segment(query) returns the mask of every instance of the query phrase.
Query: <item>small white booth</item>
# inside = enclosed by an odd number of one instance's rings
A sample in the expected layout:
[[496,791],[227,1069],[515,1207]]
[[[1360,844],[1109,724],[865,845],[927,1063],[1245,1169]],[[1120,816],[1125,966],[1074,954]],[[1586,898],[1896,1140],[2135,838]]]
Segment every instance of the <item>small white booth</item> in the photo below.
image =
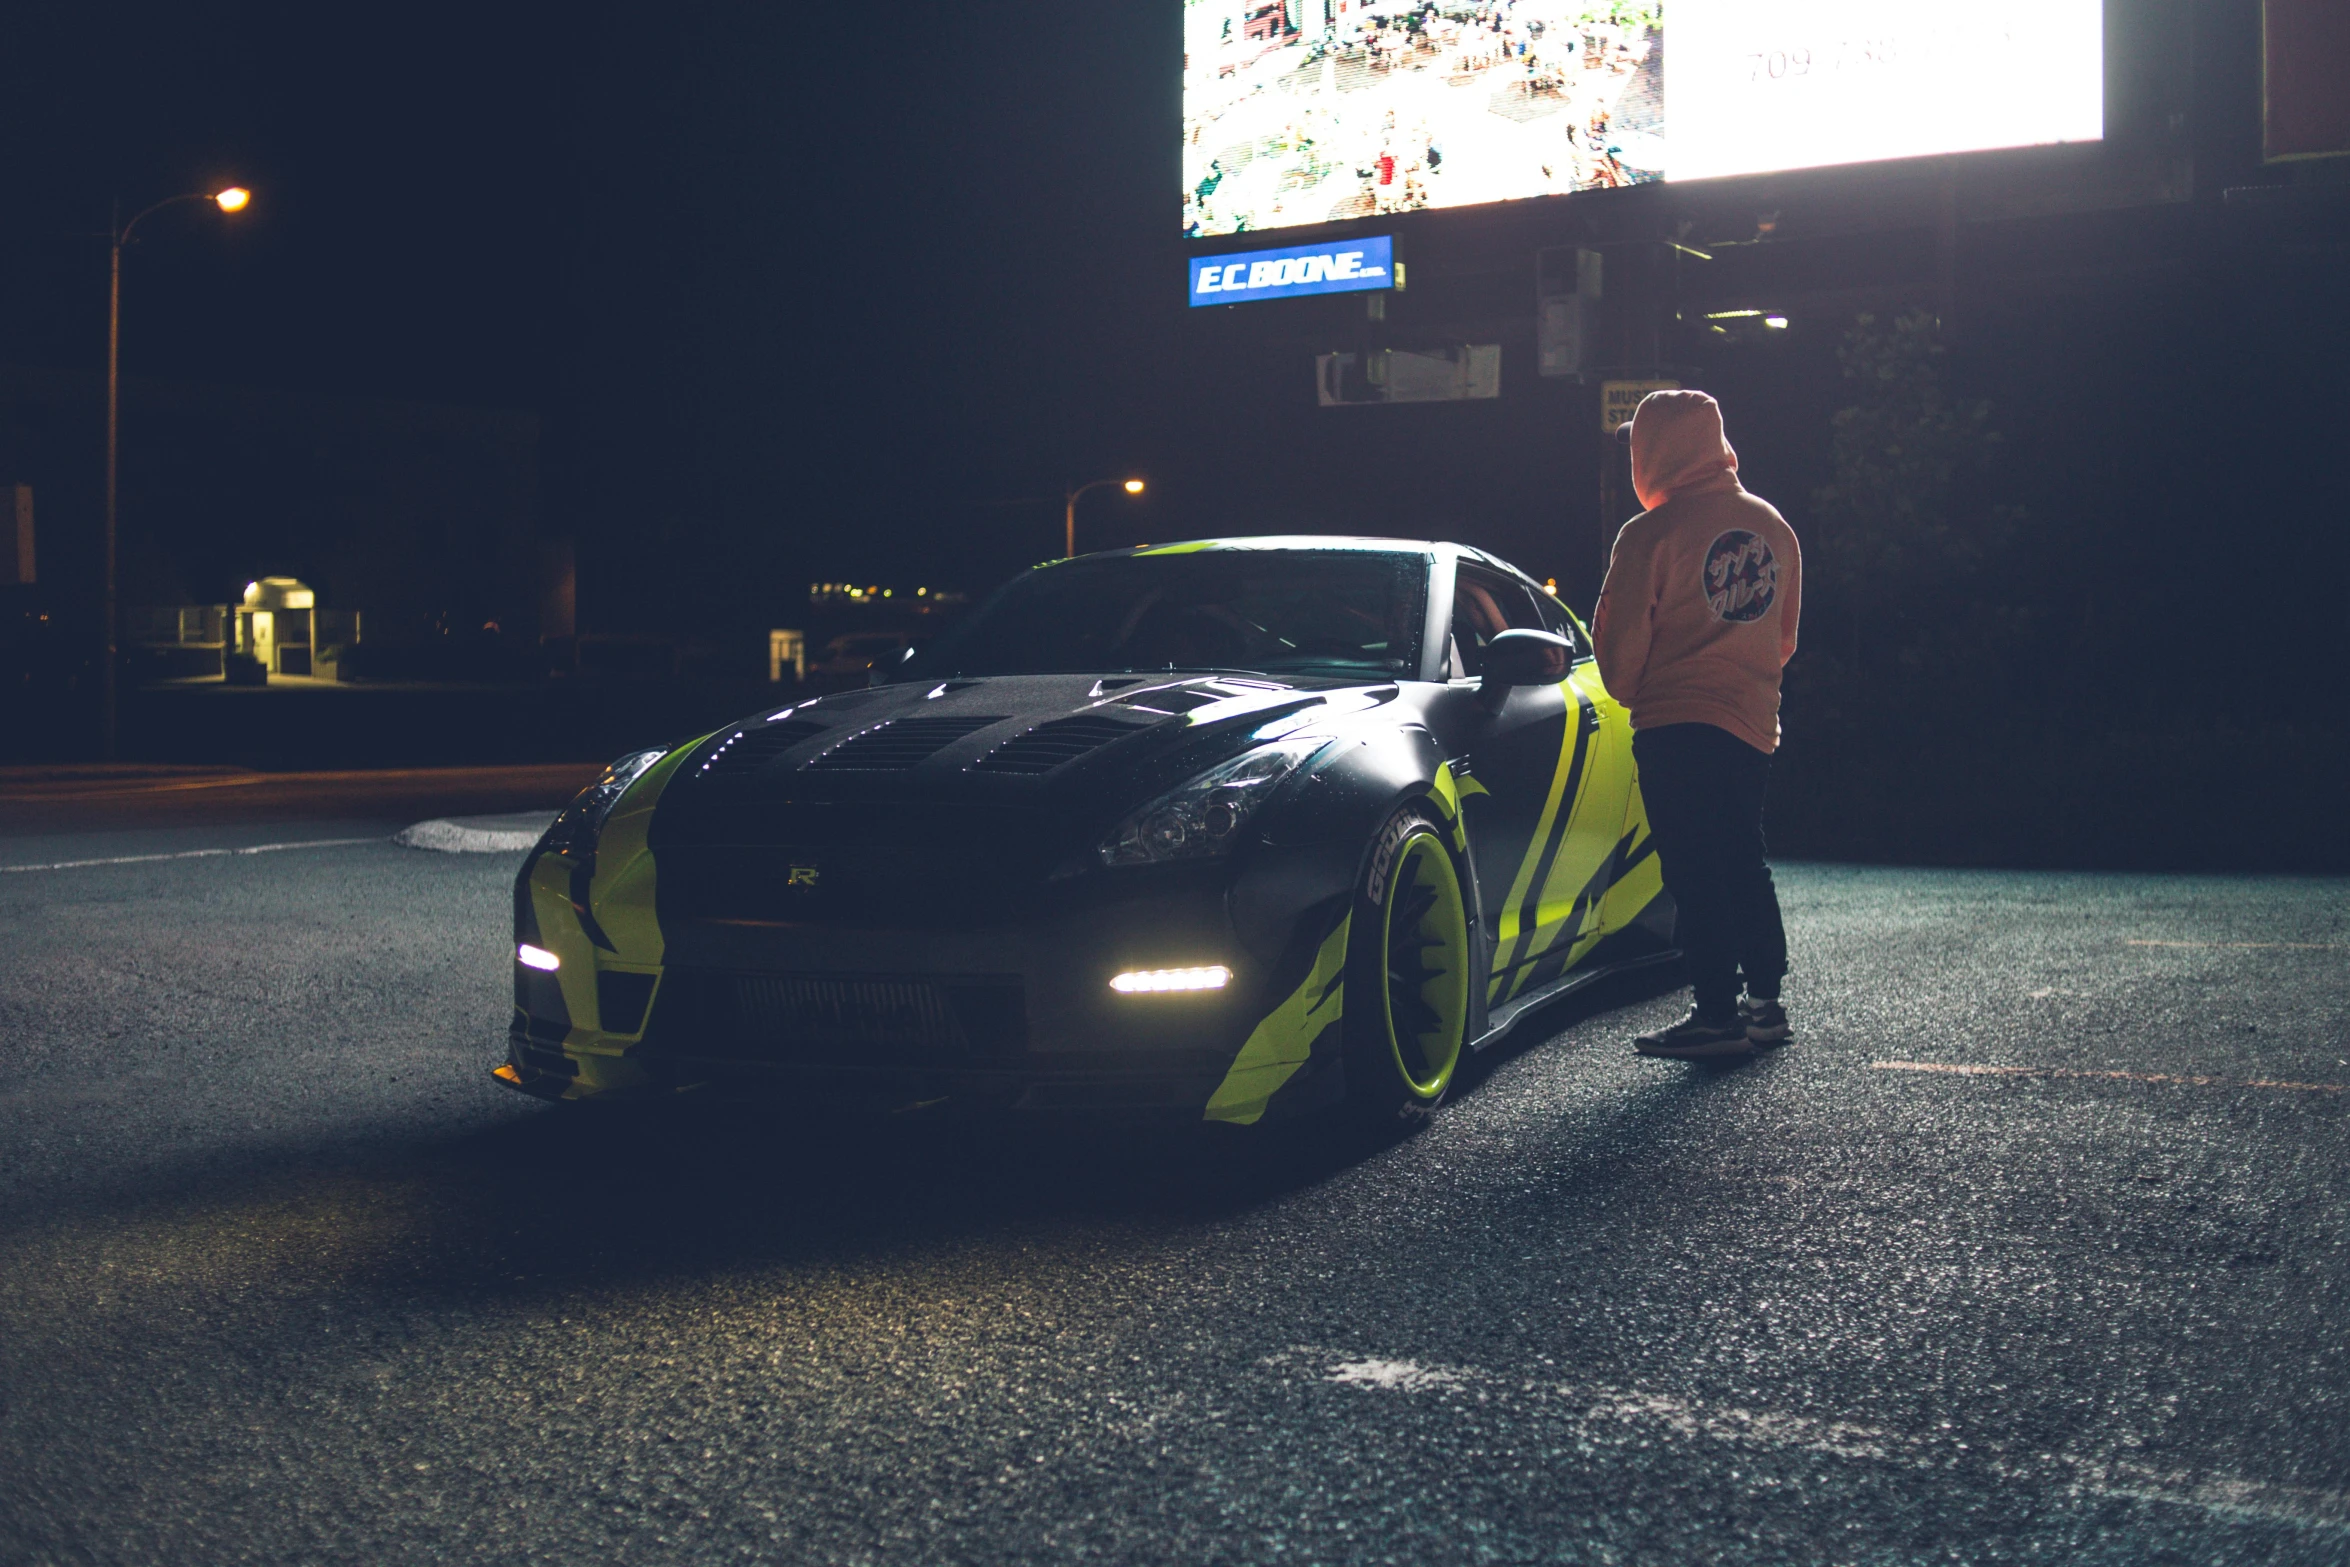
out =
[[255,657],[268,673],[305,676],[313,674],[315,593],[296,578],[271,576],[249,583],[235,614],[234,651]]

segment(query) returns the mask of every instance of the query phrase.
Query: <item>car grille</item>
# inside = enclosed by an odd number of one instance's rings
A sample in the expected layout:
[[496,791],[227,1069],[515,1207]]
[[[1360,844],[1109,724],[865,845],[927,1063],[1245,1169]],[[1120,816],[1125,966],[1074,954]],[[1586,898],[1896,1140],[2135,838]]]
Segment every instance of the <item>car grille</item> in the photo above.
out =
[[672,969],[665,979],[644,1048],[650,1053],[701,1058],[849,1067],[918,1064],[972,1064],[1018,1056],[1027,1046],[1022,982],[1015,976],[944,977],[733,973]]
[[656,975],[615,971],[600,971],[596,976],[600,1025],[605,1032],[626,1035],[639,1032],[656,983]]
[[1023,775],[1039,775],[1076,760],[1113,741],[1150,726],[1148,721],[1123,720],[1089,714],[1083,714],[1048,722],[1031,729],[988,752],[975,766],[977,771]]
[[806,764],[812,770],[899,771],[909,769],[951,744],[989,726],[1004,721],[1004,716],[963,715],[889,720],[865,730]]

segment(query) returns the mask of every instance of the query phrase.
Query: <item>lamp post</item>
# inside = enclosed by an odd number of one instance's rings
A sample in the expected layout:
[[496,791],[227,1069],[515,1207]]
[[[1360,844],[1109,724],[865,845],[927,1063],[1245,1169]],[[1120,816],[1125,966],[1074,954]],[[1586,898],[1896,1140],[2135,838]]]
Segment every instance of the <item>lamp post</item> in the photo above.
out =
[[103,631],[101,744],[104,760],[115,760],[117,748],[117,661],[118,657],[117,526],[120,284],[122,253],[138,223],[156,211],[188,201],[210,201],[227,215],[243,211],[250,203],[251,193],[241,186],[231,186],[217,192],[185,193],[148,206],[124,224],[116,204],[110,229],[110,286],[107,355],[103,559]]
[[1072,488],[1065,488],[1065,556],[1072,557],[1076,554],[1074,543],[1077,500],[1084,494],[1096,488],[1117,485],[1130,495],[1140,495],[1145,489],[1145,482],[1139,478],[1104,478]]

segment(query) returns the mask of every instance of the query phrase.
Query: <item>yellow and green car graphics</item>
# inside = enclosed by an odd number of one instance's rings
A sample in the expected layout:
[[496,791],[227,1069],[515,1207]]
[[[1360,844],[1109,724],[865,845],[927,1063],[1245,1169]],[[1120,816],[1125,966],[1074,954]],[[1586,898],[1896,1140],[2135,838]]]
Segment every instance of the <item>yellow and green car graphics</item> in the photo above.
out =
[[[1471,971],[1465,1005],[1443,1009],[1462,1049],[1494,1040],[1536,1005],[1604,971],[1670,958],[1670,920],[1633,770],[1628,717],[1602,686],[1580,623],[1522,572],[1462,545],[1376,539],[1245,538],[1096,556],[1041,566],[974,617],[1003,644],[964,645],[875,686],[802,698],[701,737],[627,757],[568,809],[523,866],[515,890],[515,1011],[502,1082],[547,1099],[648,1095],[707,1085],[802,1099],[1087,1114],[1156,1113],[1248,1125],[1344,1100],[1348,1030],[1367,1027],[1363,931],[1377,910],[1373,846],[1402,816],[1423,822],[1417,874],[1443,893]],[[1255,651],[1251,667],[1084,666],[1062,650],[1017,667],[1026,613],[1140,626],[1170,602],[1218,635],[1298,650],[1286,665]],[[1559,667],[1524,685],[1479,672],[1483,654],[1507,631],[1555,649]]]

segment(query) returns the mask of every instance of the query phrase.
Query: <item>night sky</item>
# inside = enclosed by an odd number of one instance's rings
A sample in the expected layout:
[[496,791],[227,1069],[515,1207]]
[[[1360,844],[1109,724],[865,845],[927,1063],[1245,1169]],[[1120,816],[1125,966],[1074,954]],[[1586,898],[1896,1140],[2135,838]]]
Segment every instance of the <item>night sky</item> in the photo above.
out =
[[1025,531],[1010,559],[1054,553],[1057,507],[989,508],[988,503],[1057,490],[1063,471],[1147,462],[1127,432],[1169,313],[1179,33],[1174,7],[1023,6],[1013,26],[993,7],[407,7],[359,27],[334,7],[200,4],[38,8],[12,18],[0,89],[11,170],[0,359],[95,369],[103,350],[106,207],[239,180],[257,191],[253,210],[233,223],[194,206],[152,219],[126,265],[125,374],[532,409],[547,416],[546,529],[620,538],[649,525],[758,555],[777,530],[804,540],[807,564],[882,571],[909,545],[954,556],[970,529]]

